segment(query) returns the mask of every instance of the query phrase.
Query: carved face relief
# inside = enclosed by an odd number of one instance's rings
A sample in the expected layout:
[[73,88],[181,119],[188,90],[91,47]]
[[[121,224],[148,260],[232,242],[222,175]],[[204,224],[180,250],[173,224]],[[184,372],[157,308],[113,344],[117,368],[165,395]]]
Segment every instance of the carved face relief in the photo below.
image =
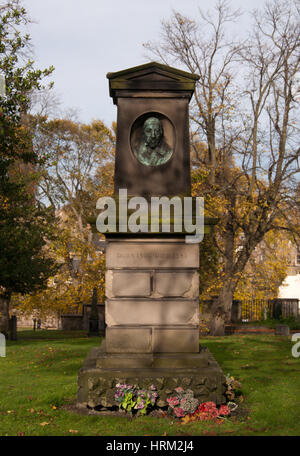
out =
[[[159,166],[167,162],[173,154],[174,140],[173,134],[170,135],[172,128],[168,119],[163,120],[168,127],[168,134],[166,138],[164,128],[158,114],[157,117],[153,115],[147,118],[141,123],[137,122],[138,127],[133,127],[132,142],[132,149],[135,156],[140,163],[147,166]],[[168,140],[171,140],[172,147],[168,144]]]
[[155,117],[149,117],[144,123],[143,129],[145,140],[145,144],[148,146],[153,149],[158,146],[159,143],[163,134],[163,129],[159,119]]

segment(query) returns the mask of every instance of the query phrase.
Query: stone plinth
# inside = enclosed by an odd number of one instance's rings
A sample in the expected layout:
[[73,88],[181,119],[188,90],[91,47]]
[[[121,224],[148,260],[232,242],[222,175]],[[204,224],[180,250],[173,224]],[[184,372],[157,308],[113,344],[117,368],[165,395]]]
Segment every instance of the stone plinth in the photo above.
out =
[[78,405],[92,407],[112,407],[116,405],[114,398],[117,383],[136,384],[141,388],[149,389],[152,384],[156,386],[159,397],[157,404],[161,408],[167,405],[166,398],[170,396],[175,388],[179,387],[192,389],[196,398],[201,402],[212,401],[219,405],[225,402],[225,377],[220,367],[207,348],[200,348],[199,353],[183,354],[170,353],[166,354],[108,354],[104,342],[101,347],[92,349],[79,372],[78,383],[79,387],[78,396]]

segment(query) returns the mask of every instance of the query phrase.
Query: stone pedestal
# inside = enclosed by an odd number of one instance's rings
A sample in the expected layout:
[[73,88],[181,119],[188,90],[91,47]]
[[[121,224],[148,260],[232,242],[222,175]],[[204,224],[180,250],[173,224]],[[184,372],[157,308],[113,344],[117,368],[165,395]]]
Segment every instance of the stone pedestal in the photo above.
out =
[[199,346],[199,276],[197,271],[199,266],[199,244],[185,244],[185,238],[165,237],[161,236],[144,238],[132,237],[111,237],[107,239],[106,260],[107,273],[106,278],[106,339],[100,348],[92,349],[79,373],[79,384],[78,403],[94,407],[98,406],[109,407],[115,405],[114,397],[116,383],[134,383],[145,389],[153,384],[158,388],[160,406],[167,405],[165,399],[177,386],[193,389],[195,397],[204,402],[210,400],[219,404],[224,402],[225,380],[224,374],[208,350]]
[[184,238],[128,238],[108,238],[106,253],[106,265],[107,269],[106,282],[106,349],[107,353],[177,353],[186,352],[195,353],[199,351],[199,304],[197,299],[199,292],[199,278],[197,270],[199,266],[199,244],[186,244]]

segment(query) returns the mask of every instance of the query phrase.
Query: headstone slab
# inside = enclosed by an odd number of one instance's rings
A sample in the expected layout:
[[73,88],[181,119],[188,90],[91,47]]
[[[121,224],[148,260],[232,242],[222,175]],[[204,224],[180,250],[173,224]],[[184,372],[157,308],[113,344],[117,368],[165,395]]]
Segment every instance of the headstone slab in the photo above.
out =
[[[188,104],[199,76],[154,62],[121,71],[107,74],[110,87],[110,94],[118,108],[115,172],[115,194],[120,189],[127,189],[129,195],[149,197],[154,196],[190,195],[190,169],[189,126]],[[151,124],[152,131],[158,124],[161,131],[157,140],[160,144],[151,148],[145,140],[147,122]]]

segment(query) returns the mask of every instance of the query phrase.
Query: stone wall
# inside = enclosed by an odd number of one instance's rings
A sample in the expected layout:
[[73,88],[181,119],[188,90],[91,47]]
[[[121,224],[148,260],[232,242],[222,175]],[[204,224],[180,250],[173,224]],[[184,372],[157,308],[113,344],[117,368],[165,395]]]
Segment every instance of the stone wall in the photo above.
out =
[[[61,317],[61,329],[66,331],[73,330],[82,330],[89,331],[89,317],[91,310],[91,304],[83,304],[83,311],[81,315],[73,315],[75,314],[63,315]],[[105,327],[105,308],[104,304],[98,304],[97,306],[99,322],[99,331],[104,331]]]

